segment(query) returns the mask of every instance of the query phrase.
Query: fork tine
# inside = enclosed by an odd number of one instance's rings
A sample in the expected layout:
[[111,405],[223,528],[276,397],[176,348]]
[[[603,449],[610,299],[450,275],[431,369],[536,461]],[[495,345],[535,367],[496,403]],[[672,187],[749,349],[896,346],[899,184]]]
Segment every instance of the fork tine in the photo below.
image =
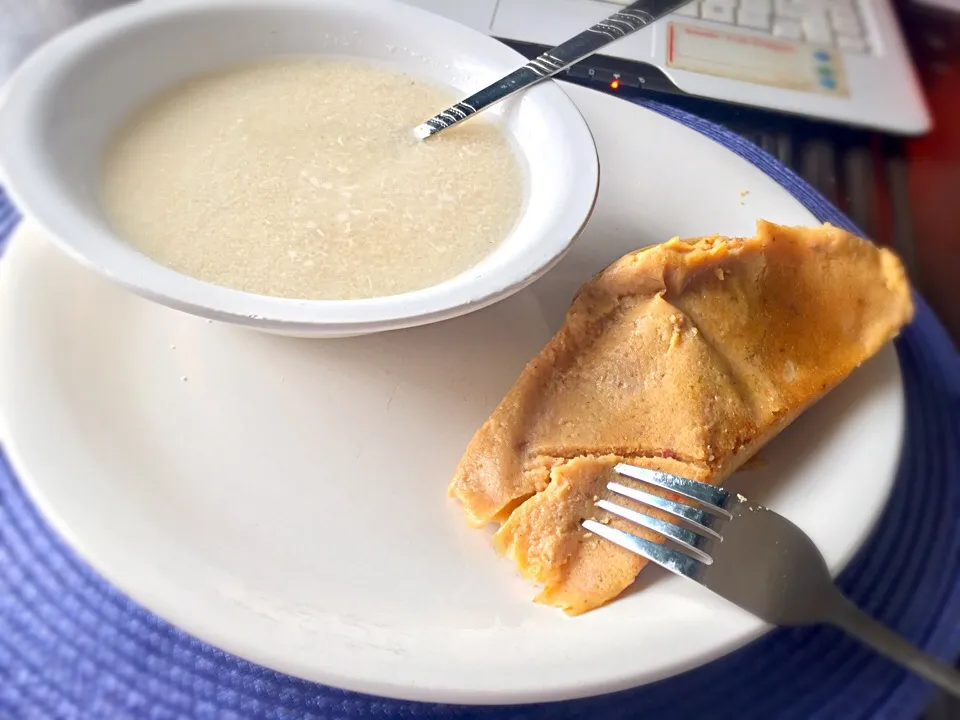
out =
[[648,515],[618,505],[606,500],[595,502],[596,506],[629,521],[647,528],[673,540],[688,550],[703,563],[712,564],[712,558],[698,547],[704,538],[692,531]]
[[655,471],[619,462],[614,468],[615,472],[639,481],[659,487],[705,504],[728,518],[733,516],[723,507],[729,495],[728,491],[718,487],[659,471]]
[[682,518],[691,524],[696,530],[719,540],[721,536],[712,527],[715,517],[700,509],[679,503],[615,482],[611,482],[606,486],[610,491],[637,501],[646,505],[654,507]]
[[585,529],[598,535],[675,573],[695,580],[702,563],[698,560],[681,552],[660,544],[654,543],[593,520],[584,520],[582,524]]

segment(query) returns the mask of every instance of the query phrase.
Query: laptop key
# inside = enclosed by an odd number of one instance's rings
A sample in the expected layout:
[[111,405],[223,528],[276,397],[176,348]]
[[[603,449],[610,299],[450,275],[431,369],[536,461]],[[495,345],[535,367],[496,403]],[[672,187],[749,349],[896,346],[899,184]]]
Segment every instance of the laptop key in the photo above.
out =
[[700,14],[700,3],[696,2],[691,2],[674,11],[674,15],[697,18]]
[[770,29],[770,18],[769,14],[765,13],[741,9],[737,11],[736,24],[741,27],[769,31]]
[[799,40],[803,38],[803,31],[801,23],[797,19],[791,18],[775,17],[773,27],[773,35],[786,39]]
[[704,2],[701,8],[701,16],[703,19],[726,24],[734,24],[735,20],[735,16],[734,5],[726,3],[717,2],[712,0]]

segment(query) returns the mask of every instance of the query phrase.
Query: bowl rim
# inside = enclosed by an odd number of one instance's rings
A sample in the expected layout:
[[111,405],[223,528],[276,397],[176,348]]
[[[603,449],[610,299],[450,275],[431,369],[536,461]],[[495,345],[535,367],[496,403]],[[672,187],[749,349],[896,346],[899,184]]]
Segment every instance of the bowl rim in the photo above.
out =
[[23,214],[41,228],[59,248],[76,261],[144,298],[203,317],[283,332],[346,333],[407,327],[446,319],[479,309],[513,294],[549,271],[567,252],[591,216],[599,190],[599,161],[594,138],[578,108],[557,83],[548,80],[524,92],[526,97],[551,106],[551,115],[558,116],[569,141],[564,148],[576,161],[577,173],[569,182],[579,192],[571,193],[562,216],[549,219],[546,232],[493,271],[470,275],[470,270],[435,286],[397,295],[351,300],[309,300],[260,295],[209,283],[167,268],[128,246],[117,234],[97,228],[72,206],[54,180],[56,175],[41,160],[44,150],[37,140],[39,120],[49,115],[53,90],[60,75],[108,40],[130,30],[173,19],[183,21],[196,13],[228,14],[250,10],[283,14],[298,11],[390,14],[404,28],[416,23],[419,34],[444,33],[452,39],[469,38],[493,64],[524,64],[527,58],[493,38],[447,18],[392,0],[371,0],[357,7],[348,0],[272,0],[268,6],[258,0],[166,0],[128,4],[91,18],[47,42],[16,70],[0,94],[0,183]]

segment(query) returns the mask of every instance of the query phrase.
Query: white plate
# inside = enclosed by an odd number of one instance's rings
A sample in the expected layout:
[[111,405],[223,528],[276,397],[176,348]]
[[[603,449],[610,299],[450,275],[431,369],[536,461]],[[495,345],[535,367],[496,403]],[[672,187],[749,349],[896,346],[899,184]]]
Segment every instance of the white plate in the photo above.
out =
[[[206,321],[137,299],[66,260],[31,229],[21,230],[0,266],[0,391],[5,447],[28,490],[60,532],[103,575],[149,609],[206,641],[263,665],[320,682],[375,694],[422,700],[499,703],[569,698],[640,685],[707,661],[758,637],[765,626],[691,583],[649,569],[624,599],[575,620],[529,601],[535,590],[489,547],[489,532],[470,530],[444,490],[467,440],[559,323],[576,286],[622,253],[676,235],[751,234],[757,216],[785,223],[812,223],[810,214],[773,181],[714,142],[642,108],[580,88],[569,88],[596,135],[602,166],[601,194],[595,216],[571,253],[552,273],[510,299],[459,320],[346,341],[307,341],[271,336]],[[836,572],[867,537],[894,480],[903,428],[902,387],[895,353],[888,347],[764,451],[765,467],[736,476],[733,485],[790,517],[813,536]]]

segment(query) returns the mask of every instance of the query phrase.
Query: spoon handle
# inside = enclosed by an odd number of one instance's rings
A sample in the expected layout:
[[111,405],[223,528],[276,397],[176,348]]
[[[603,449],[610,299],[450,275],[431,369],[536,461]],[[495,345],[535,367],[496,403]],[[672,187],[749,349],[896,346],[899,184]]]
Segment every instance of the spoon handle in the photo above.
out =
[[649,25],[662,17],[687,4],[691,0],[639,0],[628,5],[556,47],[544,53],[510,74],[461,101],[413,129],[417,138],[424,139],[458,123],[525,88],[562,71],[571,65],[608,45]]

